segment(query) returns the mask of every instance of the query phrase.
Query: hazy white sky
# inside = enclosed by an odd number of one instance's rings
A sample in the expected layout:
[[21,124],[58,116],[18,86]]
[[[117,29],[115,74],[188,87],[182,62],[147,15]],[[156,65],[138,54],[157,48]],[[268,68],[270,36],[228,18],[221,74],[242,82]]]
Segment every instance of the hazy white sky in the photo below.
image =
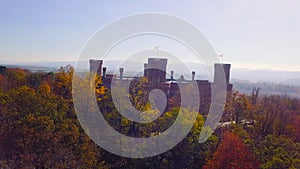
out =
[[300,70],[300,1],[296,0],[228,0],[224,1],[218,0],[203,1],[199,0],[182,1],[176,0],[167,0],[161,1],[157,0],[145,1],[136,0],[118,1],[114,0],[108,1],[33,1],[32,0],[24,1],[2,0],[0,7],[0,63],[4,63],[8,64],[52,61],[75,61],[87,40],[100,28],[112,21],[127,15],[144,12],[160,12],[177,16],[182,18],[194,25],[206,36],[218,52],[224,54],[224,61],[232,63],[233,67],[282,69],[291,70]]

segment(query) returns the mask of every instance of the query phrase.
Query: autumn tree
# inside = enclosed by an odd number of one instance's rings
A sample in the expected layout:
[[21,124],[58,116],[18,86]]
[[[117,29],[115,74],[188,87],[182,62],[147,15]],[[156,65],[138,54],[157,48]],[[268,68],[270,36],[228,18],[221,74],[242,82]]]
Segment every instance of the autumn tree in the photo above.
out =
[[7,81],[5,77],[0,74],[0,91],[1,89],[4,90],[5,89],[7,85]]
[[250,102],[248,97],[244,94],[242,94],[236,91],[237,92],[230,93],[228,94],[225,109],[225,116],[227,116],[227,119],[234,120],[237,124],[241,123],[245,124],[249,121],[253,122],[252,106]]
[[22,86],[16,89],[12,89],[6,94],[0,94],[1,112],[0,141],[1,149],[4,156],[8,159],[10,168],[27,167],[64,168],[76,167],[79,168],[87,168],[98,165],[98,161],[97,157],[99,153],[99,149],[86,135],[81,128],[77,120],[66,117],[66,112],[68,109],[68,102],[64,101],[63,98],[50,93],[47,94],[35,92],[35,90],[26,86]]
[[[16,86],[0,91],[0,168],[53,168],[87,168],[100,167],[105,168],[106,164],[100,159],[100,148],[94,143],[90,139],[84,132],[76,118],[74,110],[67,97],[64,97],[57,93],[55,93],[50,89],[57,84],[50,84],[43,80],[36,90],[33,86],[26,85]],[[71,88],[70,84],[65,83],[67,88]],[[29,84],[28,80],[25,84]],[[15,75],[8,75],[13,77]],[[71,117],[69,114],[73,114]]]
[[286,135],[289,131],[288,129],[288,125],[291,124],[296,114],[297,107],[296,106],[296,99],[284,96],[278,96],[272,95],[270,96],[266,96],[260,99],[259,103],[258,108],[256,111],[255,116],[256,123],[254,123],[254,125],[255,131],[258,137],[262,137],[266,136],[270,134],[274,134],[276,136]]
[[261,168],[264,169],[281,169],[285,168],[292,169],[300,168],[300,143],[296,143],[292,141],[292,139],[284,137],[284,136],[277,137],[273,135],[269,135],[264,138],[264,139],[257,142],[255,148],[255,154],[259,157],[261,164]]
[[235,134],[231,132],[227,131],[222,135],[222,139],[212,159],[208,161],[207,165],[203,168],[210,169],[255,169],[259,167],[258,163],[252,153],[239,137]]
[[291,138],[296,142],[300,142],[300,126],[299,128],[300,124],[300,115],[296,116],[298,117],[294,117],[294,118],[290,124],[287,124],[287,136]]
[[72,66],[68,65],[64,67],[61,67],[57,73],[55,74],[54,78],[53,89],[55,94],[60,95],[66,99],[69,100],[72,98],[72,89],[71,91],[72,83],[72,79],[74,71],[74,69]]
[[6,86],[10,89],[11,88],[16,88],[27,84],[27,78],[28,80],[29,71],[27,70],[25,70],[18,68],[11,69],[13,68],[5,70],[4,77],[5,75],[7,80],[8,86]]

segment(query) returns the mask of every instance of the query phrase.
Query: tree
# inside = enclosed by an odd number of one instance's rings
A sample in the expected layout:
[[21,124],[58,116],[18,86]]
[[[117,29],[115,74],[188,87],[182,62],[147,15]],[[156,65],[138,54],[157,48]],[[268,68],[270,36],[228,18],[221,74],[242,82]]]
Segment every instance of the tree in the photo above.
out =
[[230,119],[235,121],[237,124],[241,124],[241,123],[245,124],[249,121],[253,122],[252,106],[248,97],[244,94],[242,94],[238,92],[233,92],[228,95],[227,100],[225,107],[225,115],[229,116]]
[[281,169],[285,168],[292,169],[300,168],[300,144],[298,143],[293,142],[290,138],[282,137],[284,136],[277,137],[273,135],[269,135],[264,138],[264,139],[257,142],[256,144],[255,151],[261,162],[261,168],[264,169]]
[[41,83],[42,79],[42,78],[44,74],[43,72],[37,72],[35,73],[31,73],[28,77],[28,84],[31,88],[36,89],[38,88]]
[[297,116],[296,113],[297,108],[296,104],[297,104],[296,100],[285,96],[280,96],[273,95],[269,96],[265,96],[265,97],[260,99],[258,107],[256,110],[255,117],[256,122],[254,124],[254,128],[256,133],[256,137],[264,137],[270,134],[272,134],[276,136],[279,136],[288,134],[289,130],[288,129],[288,125],[293,123],[292,122],[295,116]]
[[222,139],[212,159],[208,161],[207,165],[203,167],[206,169],[254,169],[258,168],[259,165],[254,156],[238,136],[231,132],[227,131],[222,135]]
[[254,87],[252,91],[251,97],[251,101],[254,106],[257,102],[259,94],[259,91],[262,90],[258,87]]
[[291,124],[287,125],[287,129],[289,132],[288,131],[287,136],[289,136],[291,139],[292,137],[295,142],[300,142],[300,126],[299,128],[300,124],[300,116],[296,117],[295,117]]
[[29,76],[29,71],[17,68],[13,69],[8,69],[5,71],[5,75],[7,78],[8,87],[9,89],[12,88],[16,88],[27,84],[28,74]]
[[4,90],[6,88],[7,84],[6,78],[0,74],[0,91],[1,89]]
[[[43,81],[41,85],[36,89],[30,87],[26,85],[5,89],[5,91],[0,90],[0,164],[0,168],[77,168],[103,168],[107,167],[100,157],[100,148],[90,140],[81,127],[76,117],[72,105],[68,99],[52,91],[48,81]],[[70,88],[69,84],[65,83],[66,87]],[[68,117],[68,112],[74,114]],[[53,86],[58,85],[54,82]]]
[[72,85],[72,79],[74,71],[74,69],[72,66],[68,65],[64,67],[61,67],[57,73],[56,73],[54,78],[55,78],[53,86],[54,88],[54,93],[58,95],[60,95],[66,99],[69,100],[73,99],[72,98],[72,93],[71,89]]

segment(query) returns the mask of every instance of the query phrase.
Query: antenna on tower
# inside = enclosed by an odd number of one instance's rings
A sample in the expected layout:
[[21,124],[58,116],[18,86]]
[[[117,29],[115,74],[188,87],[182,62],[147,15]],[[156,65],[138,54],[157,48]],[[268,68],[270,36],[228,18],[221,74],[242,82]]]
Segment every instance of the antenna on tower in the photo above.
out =
[[157,46],[153,48],[155,49],[153,50],[156,50],[156,56],[158,59],[159,55],[159,46]]
[[220,60],[221,58],[221,62],[223,65],[223,54],[219,54]]

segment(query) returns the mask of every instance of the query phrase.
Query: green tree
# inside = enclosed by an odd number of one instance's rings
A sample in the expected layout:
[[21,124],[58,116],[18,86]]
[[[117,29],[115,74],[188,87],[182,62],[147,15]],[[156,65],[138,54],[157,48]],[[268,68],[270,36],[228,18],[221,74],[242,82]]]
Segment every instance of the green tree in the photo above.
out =
[[268,135],[262,140],[256,143],[256,154],[259,158],[261,162],[261,168],[266,169],[293,169],[300,168],[300,153],[299,155],[300,149],[300,144],[298,143],[294,143],[290,138],[286,138],[282,136],[278,137],[277,137],[273,135]]

